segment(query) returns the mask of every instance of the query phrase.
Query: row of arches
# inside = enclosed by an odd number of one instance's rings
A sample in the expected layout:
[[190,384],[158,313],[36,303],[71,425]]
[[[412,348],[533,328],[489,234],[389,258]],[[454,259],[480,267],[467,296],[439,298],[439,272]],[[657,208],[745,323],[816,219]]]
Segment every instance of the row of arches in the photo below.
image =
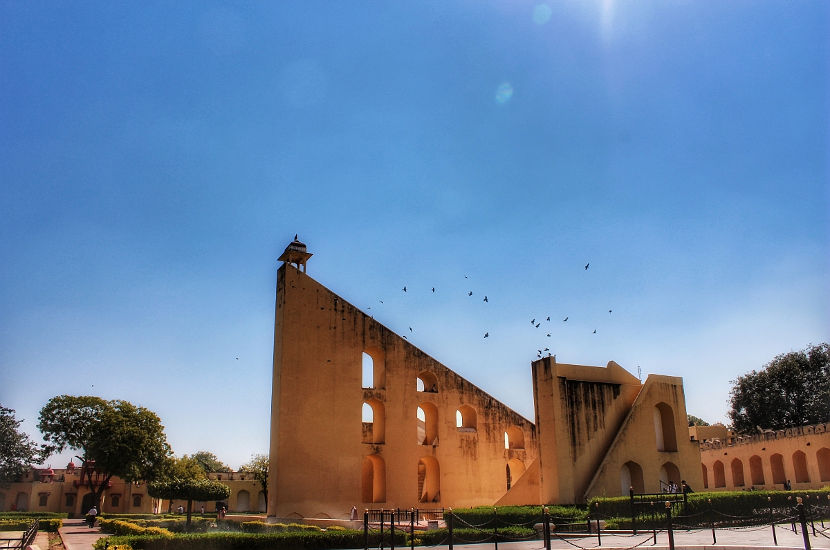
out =
[[[365,389],[381,389],[385,388],[385,364],[382,352],[378,350],[373,350],[369,351],[364,351],[362,355],[362,387]],[[429,371],[423,371],[417,375],[415,382],[415,388],[417,392],[426,393],[438,393],[438,381],[436,375]]]
[[[362,406],[363,442],[375,444],[385,443],[385,424],[386,416],[384,403],[376,398],[369,398],[364,401]],[[439,414],[438,407],[432,402],[423,402],[416,409],[416,422],[417,444],[422,445],[438,445],[438,422]],[[461,432],[475,432],[477,428],[477,412],[472,406],[464,404],[456,410],[455,419],[457,430]],[[525,445],[523,429],[515,425],[507,428],[504,434],[504,441],[505,449],[524,449]]]
[[[364,456],[362,466],[361,481],[362,501],[368,503],[381,503],[386,501],[386,465],[383,457],[377,454]],[[432,455],[419,458],[417,465],[417,498],[419,503],[435,503],[440,501],[440,467],[437,458]],[[506,486],[509,491],[512,484],[522,476],[526,469],[524,463],[518,459],[510,459],[505,466]]]
[[[744,461],[737,457],[728,462],[732,487],[763,486],[769,481],[773,484],[785,484],[787,480],[784,456],[780,453],[775,453],[769,456],[769,472],[771,476],[770,481],[766,477],[762,458],[758,455],[752,455],[748,460],[748,472],[745,471]],[[811,482],[810,474],[808,466],[808,456],[803,450],[796,450],[790,457],[791,470],[796,483],[807,483]],[[830,481],[830,449],[825,447],[816,451],[816,459],[819,481]],[[722,488],[727,487],[726,474],[726,466],[723,461],[717,460],[712,463],[712,473],[711,486],[715,488]],[[705,464],[701,464],[704,488],[710,488],[709,468]]]
[[[628,461],[621,467],[620,478],[621,495],[628,495],[630,489],[639,494],[645,493],[645,480],[642,466],[635,461]],[[659,481],[662,488],[666,487],[672,482],[678,485],[681,483],[682,479],[679,469],[674,463],[667,461],[661,467],[659,473]]]

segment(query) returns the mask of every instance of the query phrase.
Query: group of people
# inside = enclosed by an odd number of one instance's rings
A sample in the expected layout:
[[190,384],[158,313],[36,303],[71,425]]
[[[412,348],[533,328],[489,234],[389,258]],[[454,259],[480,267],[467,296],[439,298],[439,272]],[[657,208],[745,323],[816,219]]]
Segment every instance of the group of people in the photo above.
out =
[[686,482],[685,480],[681,480],[681,482],[679,485],[674,481],[669,481],[668,484],[664,484],[661,482],[663,488],[663,492],[668,493],[680,493],[687,494],[693,492],[690,486]]

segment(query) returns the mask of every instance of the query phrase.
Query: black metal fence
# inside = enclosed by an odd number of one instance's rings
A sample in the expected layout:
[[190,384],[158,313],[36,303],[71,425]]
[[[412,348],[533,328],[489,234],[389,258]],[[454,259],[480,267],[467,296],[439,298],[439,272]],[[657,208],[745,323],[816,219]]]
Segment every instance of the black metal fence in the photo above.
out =
[[0,538],[0,549],[24,549],[32,544],[37,534],[39,527],[39,519],[34,519],[32,525],[26,530],[24,532],[22,536],[18,538]]
[[[492,517],[481,523],[472,524],[450,510],[440,509],[440,515],[445,524],[445,528],[417,532],[418,521],[433,514],[436,518],[439,511],[401,510],[367,510],[364,514],[364,549],[374,548],[394,550],[408,545],[413,550],[416,544],[427,546],[447,545],[452,550],[455,544],[492,543],[497,550],[499,542],[512,542],[543,539],[545,550],[551,550],[552,540],[563,540],[571,547],[583,548],[574,542],[574,537],[596,537],[598,546],[602,545],[603,521],[612,519],[604,516],[597,508],[590,510],[586,521],[551,516],[545,506],[537,518],[521,523],[510,523],[510,516],[500,515],[495,507]],[[811,550],[810,537],[830,541],[830,531],[823,520],[830,517],[830,506],[805,504],[799,496],[797,506],[783,509],[771,508],[767,511],[745,516],[732,515],[712,509],[692,514],[684,514],[683,505],[685,501],[682,494],[667,498],[667,494],[641,496],[654,497],[632,506],[632,527],[639,524],[639,535],[647,537],[632,549],[651,540],[656,544],[658,533],[666,533],[671,550],[675,548],[674,537],[675,531],[694,531],[711,530],[713,544],[717,544],[717,530],[739,528],[770,529],[774,544],[778,545],[776,529],[785,529],[801,536],[805,550]],[[614,530],[614,536],[638,536],[638,528],[632,528],[629,535],[625,535],[626,531]],[[647,513],[636,509],[637,505],[648,509]]]

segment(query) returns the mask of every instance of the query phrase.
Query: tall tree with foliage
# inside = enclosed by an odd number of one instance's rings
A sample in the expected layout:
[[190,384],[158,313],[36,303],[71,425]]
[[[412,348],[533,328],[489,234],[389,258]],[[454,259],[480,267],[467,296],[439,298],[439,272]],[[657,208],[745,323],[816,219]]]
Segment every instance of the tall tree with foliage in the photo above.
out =
[[42,448],[31,441],[28,435],[18,430],[22,421],[15,419],[15,411],[0,405],[0,484],[14,481],[24,474],[33,464],[39,462],[42,458]]
[[255,479],[260,482],[267,503],[268,487],[268,481],[270,461],[268,455],[256,454],[252,456],[251,461],[241,466],[240,471],[253,474]]
[[93,460],[97,476],[94,480],[91,474],[86,477],[85,482],[92,493],[96,506],[100,506],[101,498],[112,477],[117,475],[126,481],[153,480],[161,473],[171,454],[160,418],[151,411],[122,400],[106,401],[96,396],[74,396],[62,395],[50,399],[41,411],[38,426],[47,442],[49,452],[60,452],[67,448],[82,452],[83,468],[90,466]]
[[216,455],[207,451],[199,451],[189,457],[198,463],[205,473],[218,472],[230,472],[233,470],[228,466],[220,461]]
[[694,426],[709,426],[710,424],[706,421],[694,415],[687,414],[688,425],[689,427]]
[[728,414],[737,433],[754,433],[759,429],[780,429],[830,421],[830,345],[823,343],[818,345],[812,345],[801,351],[788,353],[777,356],[759,371],[753,371],[733,381],[733,387],[730,394],[731,409]]

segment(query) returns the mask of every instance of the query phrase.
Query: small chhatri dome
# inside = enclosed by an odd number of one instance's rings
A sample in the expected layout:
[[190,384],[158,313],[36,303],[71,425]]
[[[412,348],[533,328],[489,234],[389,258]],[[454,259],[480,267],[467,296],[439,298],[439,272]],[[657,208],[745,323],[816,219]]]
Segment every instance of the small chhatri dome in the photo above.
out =
[[313,255],[307,252],[307,246],[299,240],[296,233],[294,239],[277,260],[289,263],[294,265],[304,273],[306,270],[306,261]]

